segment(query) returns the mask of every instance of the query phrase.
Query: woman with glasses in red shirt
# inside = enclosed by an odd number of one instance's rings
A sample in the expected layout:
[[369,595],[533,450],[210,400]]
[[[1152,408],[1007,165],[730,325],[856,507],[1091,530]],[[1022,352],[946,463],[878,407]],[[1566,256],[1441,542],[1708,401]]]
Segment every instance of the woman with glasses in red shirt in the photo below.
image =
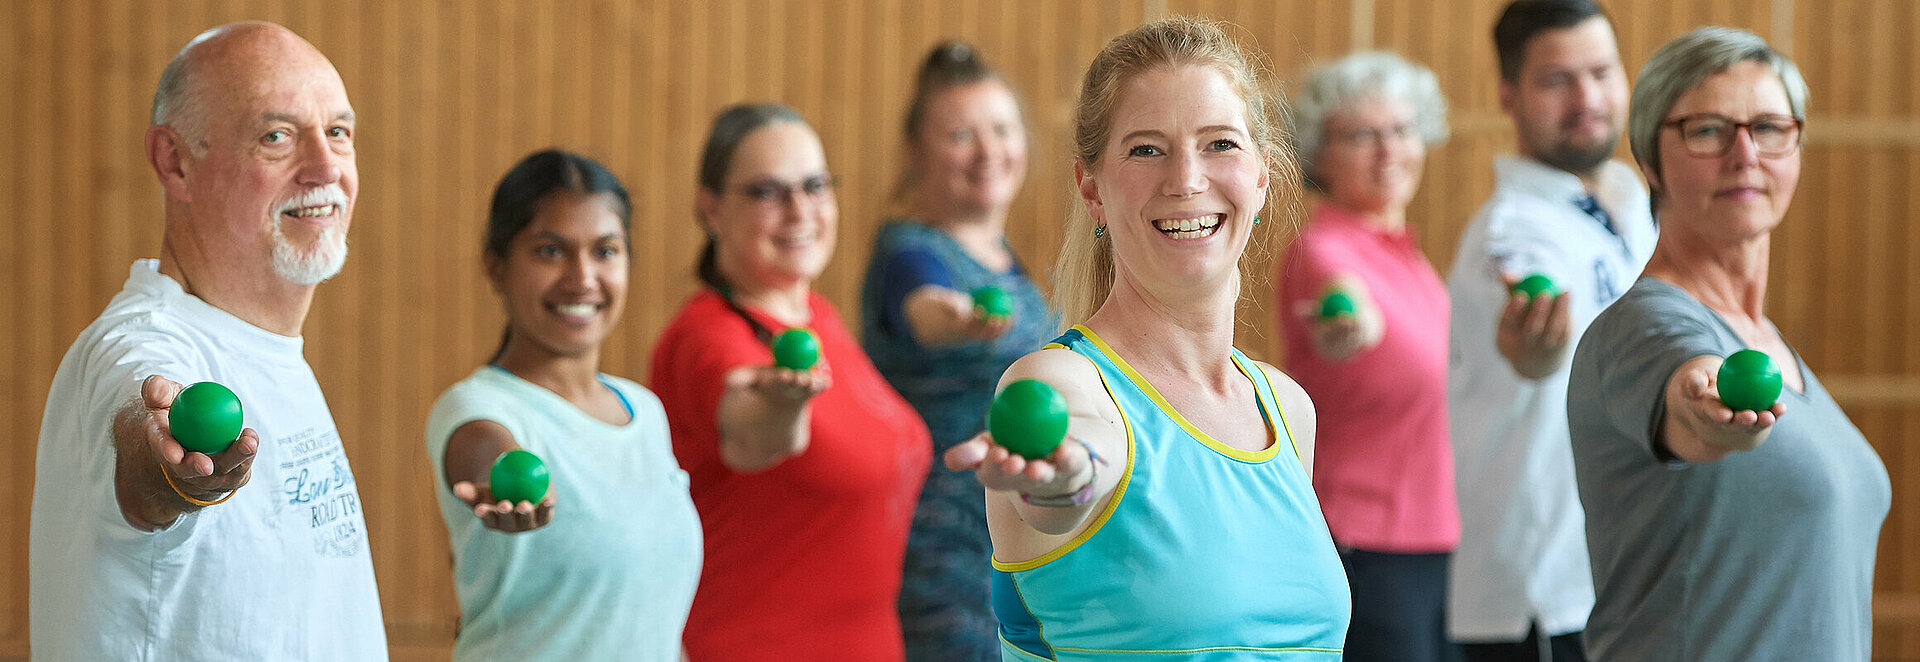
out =
[[[709,237],[698,268],[704,287],[683,306],[654,348],[651,383],[666,408],[677,458],[690,477],[690,490],[705,530],[705,567],[688,620],[684,644],[693,660],[900,660],[904,651],[896,607],[908,526],[932,453],[927,427],[870,363],[830,302],[810,287],[832,256],[838,206],[820,139],[797,112],[777,104],[731,106],[717,117],[703,153],[696,201],[698,217]],[[775,367],[770,346],[789,328],[810,328],[819,345],[819,362],[802,369]]]

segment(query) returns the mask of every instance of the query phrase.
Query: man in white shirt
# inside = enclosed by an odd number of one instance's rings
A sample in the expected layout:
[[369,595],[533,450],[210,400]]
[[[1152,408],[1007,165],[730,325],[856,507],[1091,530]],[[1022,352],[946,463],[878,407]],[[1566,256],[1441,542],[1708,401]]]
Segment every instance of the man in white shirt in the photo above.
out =
[[[1631,286],[1650,254],[1657,234],[1645,190],[1630,166],[1611,159],[1626,119],[1627,84],[1611,25],[1602,9],[1589,0],[1519,0],[1508,6],[1493,31],[1501,65],[1500,101],[1516,128],[1520,154],[1496,160],[1497,188],[1463,235],[1447,282],[1453,306],[1449,395],[1463,538],[1452,564],[1447,630],[1471,661],[1584,661],[1579,639],[1594,599],[1582,512],[1574,480],[1566,404],[1569,352],[1593,317]],[[1533,298],[1509,292],[1514,282],[1536,273],[1550,277],[1563,294]]]
[[[39,438],[30,535],[30,641],[36,658],[55,660],[385,660],[384,632],[360,499],[331,414],[302,352],[301,331],[316,285],[341,269],[357,186],[353,112],[339,75],[316,48],[282,26],[242,22],[207,31],[182,48],[162,73],[145,142],[147,158],[165,192],[161,258],[135,262],[124,288],[69,349],[53,381]],[[228,448],[210,455],[185,450],[170,434],[170,407],[185,383],[214,380],[231,388],[243,403],[246,430]]]

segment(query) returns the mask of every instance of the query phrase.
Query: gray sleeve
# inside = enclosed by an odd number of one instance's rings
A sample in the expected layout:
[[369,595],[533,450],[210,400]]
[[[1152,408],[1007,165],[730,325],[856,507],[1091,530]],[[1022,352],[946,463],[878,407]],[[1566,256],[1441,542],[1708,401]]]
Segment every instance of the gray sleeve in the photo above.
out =
[[1587,358],[1592,369],[1581,388],[1570,390],[1570,395],[1583,401],[1576,406],[1597,408],[1617,438],[1632,440],[1649,461],[1665,463],[1678,460],[1658,440],[1658,428],[1664,414],[1664,391],[1671,378],[1680,365],[1699,355],[1722,355],[1724,342],[1713,322],[1711,311],[1684,293],[1670,287],[1652,289],[1642,286],[1610,307],[1583,338],[1579,352],[1592,354]]

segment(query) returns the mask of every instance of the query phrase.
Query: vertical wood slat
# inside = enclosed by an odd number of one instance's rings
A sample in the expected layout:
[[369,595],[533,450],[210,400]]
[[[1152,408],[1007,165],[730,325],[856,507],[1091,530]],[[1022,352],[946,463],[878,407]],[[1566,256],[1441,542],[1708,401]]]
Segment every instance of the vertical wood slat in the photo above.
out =
[[[1511,132],[1495,101],[1490,26],[1503,1],[1477,0],[1443,12],[1413,0],[1376,0],[1371,25],[1357,26],[1345,0],[1219,0],[918,3],[901,0],[838,0],[826,3],[569,0],[552,5],[358,2],[326,6],[282,0],[188,0],[129,8],[113,2],[7,0],[11,22],[0,29],[0,80],[13,98],[0,102],[0,143],[16,151],[0,177],[0,194],[17,201],[16,240],[0,243],[0,275],[10,279],[0,305],[25,313],[0,327],[7,376],[0,394],[26,411],[2,444],[17,457],[31,455],[47,385],[67,345],[121,284],[129,260],[157,254],[160,192],[139,152],[148,98],[162,63],[193,34],[222,21],[261,17],[290,25],[333,57],[361,114],[361,199],[347,272],[321,288],[307,331],[309,354],[329,394],[360,480],[397,659],[443,647],[455,619],[444,539],[420,438],[431,399],[491,353],[501,325],[498,303],[479,276],[478,248],[491,188],[506,168],[531,149],[554,145],[589,153],[616,171],[634,192],[634,259],[626,320],[602,357],[606,371],[643,379],[652,340],[688,291],[701,233],[692,218],[693,168],[712,112],[734,100],[782,99],[801,109],[820,131],[833,167],[849,178],[841,199],[841,243],[820,287],[852,319],[870,240],[904,157],[898,126],[919,60],[937,38],[968,38],[1003,68],[1023,99],[1032,135],[1030,172],[1009,227],[1010,240],[1032,273],[1044,275],[1060,242],[1060,222],[1071,207],[1069,115],[1085,64],[1107,39],[1154,12],[1217,15],[1238,24],[1289,82],[1307,61],[1343,55],[1364,26],[1375,47],[1398,50],[1435,69],[1454,110],[1454,139],[1430,153],[1425,185],[1411,207],[1424,250],[1444,272],[1459,232],[1492,187],[1491,157],[1512,150]],[[1906,333],[1920,324],[1920,233],[1909,228],[1920,212],[1920,145],[1844,136],[1808,145],[1798,199],[1776,239],[1771,314],[1822,375],[1920,375],[1920,353]],[[1635,73],[1653,49],[1698,22],[1722,22],[1762,32],[1791,25],[1793,52],[1814,89],[1814,114],[1896,126],[1920,120],[1920,87],[1886,84],[1919,76],[1920,48],[1898,36],[1920,31],[1920,10],[1901,0],[1786,2],[1612,0],[1625,65]],[[1899,495],[1917,487],[1920,453],[1906,449],[1920,428],[1920,405],[1851,410],[1884,456]],[[1882,591],[1920,593],[1920,511],[1897,500],[1885,526],[1878,584]],[[0,658],[25,655],[26,535],[0,542],[0,621]],[[1278,349],[1268,302],[1257,296],[1243,313],[1253,328],[1241,336],[1251,353],[1273,359]],[[1920,659],[1920,627],[1907,623],[1879,627],[1878,653],[1891,659]],[[0,528],[25,532],[25,509],[0,513]]]
[[[0,144],[32,146],[23,128],[35,113],[28,103],[35,98],[33,76],[43,74],[26,66],[0,66],[0,85],[15,92],[0,99]],[[32,315],[13,315],[0,324],[0,334],[5,334],[4,353],[0,353],[0,368],[9,371],[8,378],[0,379],[0,397],[15,404],[43,400],[32,396],[31,382],[23,378],[36,370],[34,351],[22,351],[21,342]],[[8,570],[0,573],[0,595],[24,596],[28,591],[26,574],[17,570],[27,568],[28,552],[26,536],[9,536],[0,542],[0,561]],[[0,30],[0,53],[13,62],[27,62],[31,53],[43,53],[47,48],[33,40],[37,17],[31,11],[12,14],[14,23],[24,28]],[[17,598],[0,605],[0,655],[25,653],[27,630],[26,601]],[[8,283],[29,283],[21,241],[0,242],[0,275]],[[24,176],[0,177],[0,196],[19,201],[19,211],[30,219],[50,200],[34,201]],[[26,310],[25,286],[0,288],[0,306],[9,311]],[[0,516],[0,525],[11,531],[24,531],[28,519],[15,508]],[[15,428],[37,429],[37,424],[22,424]],[[25,449],[16,446],[7,450],[18,452]]]
[[[0,542],[0,565],[9,571],[0,572],[0,595],[25,595],[28,589],[27,577],[14,569],[27,567],[26,537],[14,535]],[[6,370],[8,378],[0,379],[0,401],[18,403],[28,401],[27,389],[15,375],[28,375],[27,353],[10,349],[0,355],[0,370]],[[24,601],[15,599],[0,605],[0,655],[13,653],[12,647],[27,636],[27,615]],[[0,100],[0,144],[24,144],[18,132],[24,120],[19,101],[26,95],[14,94]],[[19,265],[21,259],[16,242],[0,242],[0,279],[7,283],[26,283],[28,279]],[[27,46],[19,30],[0,30],[0,55],[13,62],[25,61]],[[28,82],[23,79],[23,66],[0,67],[0,89],[25,90]],[[31,211],[13,177],[0,177],[0,199],[21,200],[22,211]],[[0,288],[0,310],[20,310],[19,287]],[[9,322],[0,322],[0,333],[17,342],[21,321],[28,315],[14,315]],[[0,515],[0,525],[19,532],[27,522],[20,515]],[[15,15],[15,21],[26,22],[28,17]]]

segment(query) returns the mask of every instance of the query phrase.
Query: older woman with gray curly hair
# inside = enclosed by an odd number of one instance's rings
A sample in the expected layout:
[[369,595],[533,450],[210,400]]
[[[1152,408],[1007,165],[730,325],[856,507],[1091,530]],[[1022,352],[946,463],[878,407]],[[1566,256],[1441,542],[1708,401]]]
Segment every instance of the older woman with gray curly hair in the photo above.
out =
[[1458,655],[1444,633],[1448,562],[1460,536],[1447,412],[1449,302],[1446,288],[1409,231],[1406,210],[1420,183],[1427,148],[1446,138],[1445,103],[1432,72],[1391,53],[1364,51],[1312,69],[1297,94],[1291,129],[1307,186],[1318,193],[1308,225],[1284,256],[1279,292],[1286,366],[1319,406],[1323,444],[1314,467],[1313,484],[1349,578],[1355,608],[1345,650],[1346,660],[1443,661]]
[[[1764,313],[1771,235],[1789,206],[1800,172],[1807,88],[1793,63],[1751,32],[1710,26],[1685,34],[1655,52],[1641,73],[1631,99],[1629,129],[1632,151],[1648,181],[1662,232],[1640,281],[1595,320],[1576,348],[1570,380],[1568,409],[1578,488],[1585,512],[1596,599],[1586,632],[1587,651],[1592,660],[1868,660],[1870,655],[1872,574],[1879,530],[1891,503],[1888,474],[1877,455]],[[1771,394],[1742,399],[1746,358],[1772,369]]]

